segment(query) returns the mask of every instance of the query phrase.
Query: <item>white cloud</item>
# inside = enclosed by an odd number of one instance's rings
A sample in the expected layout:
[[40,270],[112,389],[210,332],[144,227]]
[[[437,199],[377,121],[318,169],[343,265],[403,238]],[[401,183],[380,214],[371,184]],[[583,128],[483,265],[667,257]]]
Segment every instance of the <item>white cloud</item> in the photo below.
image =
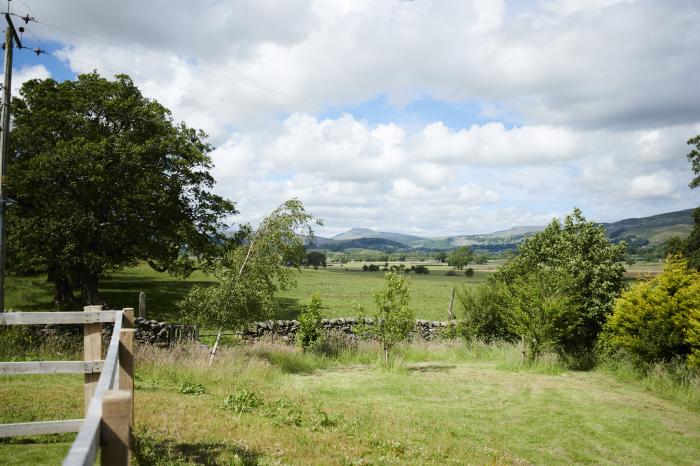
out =
[[[24,66],[19,69],[13,69],[12,78],[12,91],[13,95],[19,95],[19,90],[24,83],[33,79],[45,79],[51,77],[51,74],[44,65],[38,64],[40,65]],[[4,81],[4,73],[0,73],[0,81]]]
[[[690,207],[699,200],[687,187],[690,176],[684,141],[700,132],[700,95],[691,84],[700,73],[700,5],[694,0],[663,2],[647,0],[547,0],[517,4],[493,0],[356,0],[292,0],[284,3],[272,0],[103,2],[32,0],[32,7],[39,20],[65,30],[32,22],[32,32],[65,45],[58,54],[76,71],[127,72],[145,93],[172,109],[176,119],[206,130],[217,149],[213,154],[219,192],[239,202],[244,221],[254,221],[286,198],[298,195],[314,213],[327,218],[331,229],[358,225],[434,234],[485,231],[520,224],[539,224],[578,205],[599,221]],[[467,116],[464,124],[429,111],[419,121],[404,122],[348,109],[383,96],[397,113],[417,98],[480,107],[479,120]],[[48,69],[39,66],[18,70],[15,81],[48,75]],[[97,37],[96,42],[66,29]]]
[[635,177],[629,182],[629,193],[631,197],[636,198],[671,197],[674,193],[674,184],[668,172],[658,172],[647,175],[643,175]]

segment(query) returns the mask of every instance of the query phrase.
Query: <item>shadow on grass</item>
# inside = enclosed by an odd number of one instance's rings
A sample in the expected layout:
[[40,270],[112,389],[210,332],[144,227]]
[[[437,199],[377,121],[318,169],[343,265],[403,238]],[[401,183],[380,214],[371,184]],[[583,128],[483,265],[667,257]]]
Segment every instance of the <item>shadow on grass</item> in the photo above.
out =
[[304,307],[297,298],[275,297],[275,302],[277,306],[277,310],[275,314],[275,319],[289,320],[293,320],[297,319]]
[[456,365],[427,364],[428,365],[412,366],[408,366],[407,369],[408,371],[417,372],[429,373],[430,372],[446,372],[456,368]]
[[255,352],[256,356],[267,361],[272,365],[279,368],[282,372],[290,374],[310,374],[319,368],[318,363],[304,354],[290,351],[289,352],[277,351],[259,350]]
[[233,443],[229,444],[209,442],[205,443],[179,443],[169,440],[157,440],[147,432],[136,436],[135,442],[134,455],[139,464],[145,466],[167,464],[183,464],[219,465],[228,464],[257,465],[259,461],[260,453],[243,445]]
[[171,322],[177,322],[181,320],[180,311],[177,307],[177,303],[186,295],[193,286],[200,286],[204,287],[212,285],[213,281],[197,281],[152,279],[145,277],[121,277],[106,278],[101,281],[100,293],[111,308],[121,308],[130,307],[138,309],[139,292],[146,292],[146,315],[147,319],[165,320]]

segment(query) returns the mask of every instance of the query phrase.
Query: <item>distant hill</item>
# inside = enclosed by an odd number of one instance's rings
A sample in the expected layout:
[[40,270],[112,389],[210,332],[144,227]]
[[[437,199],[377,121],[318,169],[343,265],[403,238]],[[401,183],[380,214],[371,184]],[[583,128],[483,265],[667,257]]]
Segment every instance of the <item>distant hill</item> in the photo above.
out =
[[660,214],[648,217],[638,218],[630,218],[610,223],[603,223],[609,238],[614,241],[626,240],[627,241],[647,241],[653,245],[661,244],[673,236],[685,237],[689,235],[693,226],[693,208],[679,211]]
[[513,247],[527,236],[543,230],[545,226],[522,226],[511,228],[507,230],[497,231],[492,233],[476,235],[462,235],[446,237],[430,238],[426,238],[409,243],[414,247],[421,247],[435,249],[452,249],[466,245],[489,250],[508,249]]
[[[310,247],[335,251],[341,251],[358,249],[391,252],[417,250],[442,250],[447,251],[466,245],[478,250],[499,251],[516,248],[521,241],[528,236],[544,230],[545,226],[517,226],[512,228],[485,234],[473,235],[460,235],[431,238],[392,232],[382,232],[367,228],[353,228],[332,238],[315,237]],[[641,218],[631,218],[609,223],[602,223],[609,238],[613,241],[625,241],[630,245],[641,247],[659,245],[674,236],[688,237],[693,225],[693,208]]]
[[336,235],[331,239],[338,240],[348,240],[364,238],[377,238],[404,243],[408,243],[422,239],[424,239],[418,236],[399,233],[385,232],[381,232],[367,228],[351,228],[351,229],[343,233]]

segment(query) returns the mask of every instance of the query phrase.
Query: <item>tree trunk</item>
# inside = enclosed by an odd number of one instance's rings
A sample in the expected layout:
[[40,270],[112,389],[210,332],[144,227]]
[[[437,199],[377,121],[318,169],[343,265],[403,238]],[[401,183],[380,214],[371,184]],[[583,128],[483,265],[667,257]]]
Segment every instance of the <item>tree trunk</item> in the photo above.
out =
[[71,304],[75,302],[75,298],[73,292],[73,288],[69,279],[64,275],[59,272],[49,268],[47,280],[54,284],[54,290],[53,301],[55,305],[60,306]]
[[389,359],[389,348],[385,346],[384,349],[384,354],[385,364],[388,365]]
[[211,366],[213,362],[215,356],[221,339],[222,333],[223,328],[220,328],[218,332],[216,340],[214,345],[210,353],[209,366]]
[[80,274],[81,281],[80,285],[81,297],[83,305],[101,305],[105,304],[99,293],[99,273],[85,271]]

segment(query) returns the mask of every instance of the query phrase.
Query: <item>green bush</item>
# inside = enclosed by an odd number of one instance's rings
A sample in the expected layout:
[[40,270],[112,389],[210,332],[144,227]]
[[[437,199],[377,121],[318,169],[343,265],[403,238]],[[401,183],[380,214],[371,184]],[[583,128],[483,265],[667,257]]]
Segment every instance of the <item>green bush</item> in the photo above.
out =
[[[555,280],[556,275],[565,278],[565,282],[558,283],[556,292],[567,296],[569,301],[559,318],[558,334],[555,346],[559,355],[571,365],[578,367],[590,367],[593,361],[594,348],[607,316],[612,312],[614,302],[623,288],[625,244],[613,244],[607,239],[604,227],[586,220],[580,211],[576,209],[562,222],[554,219],[544,230],[525,239],[518,248],[518,255],[490,276],[488,282],[501,284],[509,289],[511,295],[519,299],[520,290],[526,293],[523,298],[528,299],[527,294],[534,293],[537,280]],[[553,305],[562,297],[550,296]],[[517,289],[517,282],[523,290]]]
[[312,294],[309,305],[304,309],[299,317],[299,328],[296,335],[297,344],[302,347],[304,351],[308,350],[316,346],[319,342],[322,336],[321,313],[320,314],[321,304],[321,300],[319,292]]
[[688,360],[690,365],[700,367],[700,273],[689,270],[687,260],[678,256],[669,256],[665,263],[663,272],[654,278],[638,283],[625,292],[616,300],[613,313],[606,323],[602,342],[609,348],[625,350],[639,362],[650,363],[672,360],[679,357]]
[[569,327],[567,320],[576,314],[570,291],[570,278],[565,274],[545,268],[539,268],[532,271],[527,275],[516,278],[507,289],[506,301],[507,305],[507,321],[510,330],[524,338],[527,359],[531,362],[536,360],[545,352],[554,350],[561,354],[565,354],[566,350],[562,345],[562,341]]
[[472,277],[474,274],[474,269],[470,267],[464,271],[464,275],[467,277]]
[[366,325],[364,315],[364,310],[360,307],[358,311],[358,320],[360,324],[356,325],[356,334],[365,335],[375,338],[382,344],[384,350],[385,362],[388,362],[389,351],[392,347],[408,338],[414,329],[416,319],[415,312],[409,308],[408,277],[398,272],[390,272],[385,274],[385,288],[376,292],[373,297],[377,307],[377,313],[373,318],[374,325]]
[[509,329],[507,318],[507,311],[506,300],[501,289],[495,286],[483,285],[464,287],[458,290],[457,296],[460,309],[461,319],[459,327],[459,333],[469,340],[476,339],[488,343],[499,340],[514,341],[519,337]]

